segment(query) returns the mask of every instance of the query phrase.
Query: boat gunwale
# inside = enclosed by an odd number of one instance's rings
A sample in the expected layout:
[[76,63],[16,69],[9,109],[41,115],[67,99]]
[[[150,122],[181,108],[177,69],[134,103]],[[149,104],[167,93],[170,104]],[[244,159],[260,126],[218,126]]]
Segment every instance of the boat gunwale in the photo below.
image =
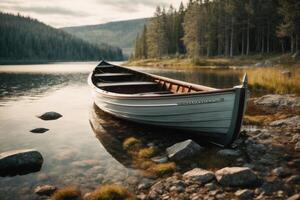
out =
[[[208,94],[217,94],[231,92],[235,92],[237,88],[233,87],[234,88],[221,89],[217,89],[209,91],[201,91],[189,93],[183,93],[177,94],[179,93],[167,94],[159,94],[161,95],[154,94],[152,95],[150,94],[146,96],[139,95],[138,93],[136,94],[123,94],[112,92],[111,92],[101,89],[95,85],[92,81],[93,73],[95,72],[92,72],[89,74],[88,83],[97,93],[110,98],[119,99],[145,99],[143,100],[152,99],[170,98],[173,97],[185,97],[197,95]],[[176,79],[172,79],[170,80],[175,80],[176,82]],[[151,76],[152,76],[152,74],[148,74]]]

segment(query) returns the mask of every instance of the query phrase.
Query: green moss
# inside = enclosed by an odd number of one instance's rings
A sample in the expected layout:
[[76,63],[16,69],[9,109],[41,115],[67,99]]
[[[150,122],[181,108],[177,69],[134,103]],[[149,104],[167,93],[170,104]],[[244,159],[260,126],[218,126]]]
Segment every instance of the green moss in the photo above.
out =
[[131,150],[139,148],[141,145],[141,141],[137,139],[134,137],[130,137],[126,139],[123,143],[123,149],[128,151]]
[[58,190],[52,195],[51,200],[67,200],[74,199],[78,198],[81,199],[81,192],[78,188],[74,187],[66,187]]
[[126,189],[118,185],[104,185],[102,186],[93,192],[91,194],[88,198],[88,200],[136,200],[136,197]]
[[176,164],[173,162],[168,162],[170,163],[166,163],[158,164],[154,166],[153,166],[151,170],[153,171],[153,173],[159,176],[169,175],[170,174],[174,172],[176,168]]

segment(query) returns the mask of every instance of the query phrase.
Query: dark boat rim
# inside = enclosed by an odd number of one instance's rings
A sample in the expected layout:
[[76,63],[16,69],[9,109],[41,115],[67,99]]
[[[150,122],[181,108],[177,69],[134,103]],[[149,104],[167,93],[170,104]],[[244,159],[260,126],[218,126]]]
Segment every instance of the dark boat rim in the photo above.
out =
[[[207,88],[213,89],[214,90],[204,91],[198,91],[190,93],[184,93],[162,94],[158,95],[156,94],[144,96],[139,95],[138,93],[136,94],[123,94],[112,92],[111,92],[101,89],[94,84],[92,80],[94,73],[95,72],[91,72],[89,75],[88,80],[88,84],[98,93],[106,97],[118,99],[154,99],[169,98],[176,97],[174,98],[183,97],[188,97],[198,95],[204,95],[217,94],[230,92],[234,92],[238,89],[240,89],[240,87],[236,87],[223,89],[219,89],[207,87]],[[167,78],[168,80],[180,81],[178,79],[173,79],[148,73],[143,72],[122,66],[116,66],[118,67],[135,72],[143,74],[146,76],[150,76],[154,78]],[[182,81],[179,82],[186,83],[184,84],[194,85],[202,87],[206,87],[206,86],[201,85]],[[106,64],[111,65],[113,64],[111,64],[104,61],[101,61]]]

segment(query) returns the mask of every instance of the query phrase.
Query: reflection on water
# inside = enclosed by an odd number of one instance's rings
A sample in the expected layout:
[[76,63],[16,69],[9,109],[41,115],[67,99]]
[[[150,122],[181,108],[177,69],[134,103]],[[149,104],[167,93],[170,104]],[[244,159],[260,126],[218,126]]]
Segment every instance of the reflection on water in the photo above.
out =
[[94,104],[90,114],[90,122],[94,133],[108,153],[118,161],[127,167],[140,169],[135,162],[137,158],[133,157],[124,150],[123,144],[126,139],[132,137],[136,138],[141,142],[144,147],[154,146],[156,150],[156,155],[162,156],[165,155],[165,149],[174,144],[189,139],[195,140],[198,144],[207,147],[193,158],[177,163],[181,170],[184,171],[188,169],[192,166],[195,167],[199,167],[207,169],[218,169],[232,164],[232,159],[216,158],[216,153],[219,148],[214,145],[207,143],[203,137],[199,137],[195,135],[187,134],[185,132],[144,125],[141,125],[116,118],[102,111]]
[[[87,75],[97,63],[53,63],[55,64],[10,66],[0,66],[0,122],[0,152],[18,149],[37,149],[43,156],[44,162],[40,171],[20,176],[8,177],[0,177],[0,199],[39,199],[32,191],[37,185],[52,184],[61,187],[68,185],[76,185],[82,188],[83,192],[91,191],[101,183],[118,183],[132,187],[143,177],[139,169],[130,168],[132,164],[122,149],[123,139],[132,134],[142,139],[147,143],[155,142],[161,150],[175,142],[190,136],[180,132],[178,137],[166,131],[162,136],[160,129],[152,129],[117,120],[108,115],[102,113],[93,106],[90,89],[86,83]],[[186,72],[175,70],[161,70],[147,69],[147,71],[197,83],[203,83],[210,86],[226,87],[233,84],[239,83],[239,75],[231,73],[216,73],[208,71],[192,71]],[[61,113],[63,117],[54,121],[42,121],[35,116],[48,111],[55,111]],[[51,129],[43,134],[31,134],[30,130],[41,127]],[[204,155],[206,160],[214,158],[209,152],[216,149],[210,149]],[[203,165],[203,158],[197,160],[199,166]],[[220,85],[214,85],[215,80],[219,81]],[[94,113],[94,118],[91,118],[91,113]],[[92,128],[88,119],[91,119]],[[214,165],[204,167],[214,167]]]

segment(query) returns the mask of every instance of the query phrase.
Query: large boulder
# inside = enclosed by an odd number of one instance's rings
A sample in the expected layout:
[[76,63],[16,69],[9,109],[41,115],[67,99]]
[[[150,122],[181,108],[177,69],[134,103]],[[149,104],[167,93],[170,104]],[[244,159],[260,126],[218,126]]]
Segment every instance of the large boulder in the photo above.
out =
[[214,173],[210,171],[199,168],[195,168],[191,170],[187,172],[186,171],[183,175],[183,178],[189,180],[200,182],[201,184],[205,184],[213,180],[215,177]]
[[27,174],[27,173],[39,171],[41,167],[43,162],[43,158],[41,154],[36,150],[32,149],[26,149],[22,150],[16,150],[4,152],[0,154],[0,176],[10,176],[20,174]]
[[250,187],[258,185],[260,182],[259,178],[258,177],[250,168],[246,167],[226,167],[224,168],[219,170],[215,173],[217,180],[222,186],[228,187]]
[[189,157],[194,155],[204,148],[200,146],[200,145],[189,139],[179,143],[177,143],[167,148],[167,153],[168,157],[172,160],[181,160],[187,157]]
[[52,112],[47,112],[43,114],[36,116],[39,118],[43,120],[54,120],[58,119],[62,117],[62,115],[56,112],[50,111]]

